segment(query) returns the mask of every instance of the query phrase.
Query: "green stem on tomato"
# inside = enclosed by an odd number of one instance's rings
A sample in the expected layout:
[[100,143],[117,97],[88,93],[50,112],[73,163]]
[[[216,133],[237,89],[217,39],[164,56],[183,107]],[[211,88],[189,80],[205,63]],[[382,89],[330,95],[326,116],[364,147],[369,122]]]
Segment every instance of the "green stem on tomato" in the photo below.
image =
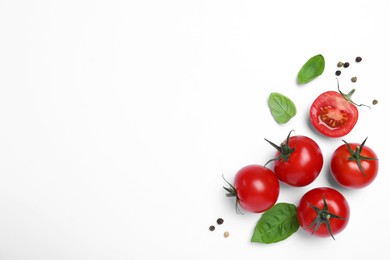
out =
[[351,100],[351,98],[355,91],[355,89],[353,89],[349,92],[346,94],[341,91],[339,85],[339,81],[337,78],[337,85],[339,93],[349,102],[355,105],[356,106],[363,106],[367,107],[371,109],[371,107],[367,105],[363,104],[358,104]]
[[235,205],[235,209],[237,214],[239,214],[243,215],[239,208],[239,199],[237,193],[237,192],[234,186],[225,179],[223,175],[222,176],[222,177],[229,186],[230,187],[223,187],[226,192],[227,190],[226,197],[234,197],[236,198]]
[[304,227],[304,229],[306,229],[314,227],[312,233],[313,235],[323,223],[325,224],[329,233],[333,239],[335,241],[330,224],[330,219],[332,218],[336,218],[344,220],[347,220],[344,218],[336,215],[329,212],[327,202],[324,195],[323,196],[323,209],[321,209],[313,205],[308,202],[308,204],[312,209],[316,211],[317,215],[317,216],[313,221],[308,227]]
[[359,147],[358,145],[355,150],[356,151],[352,150],[352,149],[348,143],[344,140],[342,140],[346,145],[350,153],[351,157],[348,158],[348,160],[354,161],[356,162],[361,173],[365,176],[367,176],[366,175],[362,166],[361,163],[362,160],[378,160],[377,158],[373,158],[360,155],[362,151],[366,141],[368,137],[366,137]]
[[282,160],[283,160],[286,162],[287,162],[291,154],[294,152],[295,148],[291,148],[289,145],[289,141],[291,133],[295,130],[291,130],[288,135],[285,141],[279,146],[272,142],[266,139],[265,140],[270,144],[278,151],[280,152],[280,155],[278,157],[268,160],[264,166],[273,161]]

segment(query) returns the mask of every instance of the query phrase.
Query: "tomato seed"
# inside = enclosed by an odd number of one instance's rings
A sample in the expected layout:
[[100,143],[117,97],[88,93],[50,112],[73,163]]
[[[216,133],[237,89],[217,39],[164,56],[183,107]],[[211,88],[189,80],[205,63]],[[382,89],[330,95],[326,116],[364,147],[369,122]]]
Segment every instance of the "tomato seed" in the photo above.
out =
[[378,104],[378,100],[374,99],[372,102],[373,106],[374,105]]
[[215,230],[215,226],[211,225],[209,228],[210,231],[214,231]]
[[225,238],[229,237],[230,234],[227,230],[225,233],[224,231],[224,236]]
[[335,72],[336,76],[340,76],[341,75],[341,71],[339,70],[338,70]]
[[218,224],[220,225],[224,223],[224,220],[222,218],[218,218],[217,221]]
[[337,67],[343,67],[344,63],[342,62],[338,62],[337,65]]
[[343,65],[344,68],[348,68],[350,64],[348,63],[350,62],[345,62]]
[[356,82],[357,81],[357,77],[352,77],[351,80],[352,82]]
[[356,57],[355,61],[357,62],[361,62],[362,60],[362,58],[358,56],[359,57]]

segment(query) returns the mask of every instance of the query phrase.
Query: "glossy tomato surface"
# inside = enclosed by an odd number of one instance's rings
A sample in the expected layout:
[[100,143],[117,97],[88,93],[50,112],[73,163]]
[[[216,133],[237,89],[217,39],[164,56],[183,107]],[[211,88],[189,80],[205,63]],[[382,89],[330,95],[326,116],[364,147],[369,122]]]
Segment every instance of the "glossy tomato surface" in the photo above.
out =
[[[294,149],[289,156],[287,160],[281,159],[274,161],[274,170],[275,174],[279,180],[291,186],[300,187],[305,186],[313,182],[318,176],[321,171],[323,164],[323,157],[321,149],[314,140],[306,136],[291,136],[288,142],[290,148]],[[279,150],[274,157],[279,157],[281,153]]]
[[234,185],[235,190],[239,204],[244,210],[255,213],[260,213],[265,211],[272,207],[276,202],[278,198],[280,189],[279,182],[272,170],[263,166],[259,165],[248,165],[239,170],[235,176]]
[[[352,156],[346,144],[343,144],[336,149],[333,153],[331,159],[330,166],[330,170],[331,174],[336,181],[338,183],[342,186],[348,188],[358,189],[363,188],[367,186],[372,183],[378,174],[379,164],[376,153],[368,146],[364,146],[361,151],[360,157],[364,157],[360,161],[361,169],[359,168],[356,160],[350,159]],[[357,143],[349,143],[350,148],[354,151],[361,145]],[[372,159],[363,159],[366,157]]]
[[[327,237],[332,236],[344,230],[348,223],[350,215],[350,207],[345,197],[338,191],[332,188],[326,187],[318,187],[320,188],[315,188],[305,193],[302,197],[297,208],[297,214],[298,220],[302,228],[313,235],[321,237]],[[318,213],[315,208],[319,209],[323,212]],[[326,222],[328,222],[330,230],[328,228]]]
[[310,111],[310,119],[311,123],[317,131],[326,136],[335,138],[344,136],[350,132],[354,127],[357,122],[359,114],[356,106],[351,102],[346,100],[343,95],[338,92],[334,91],[327,91],[318,96],[312,104]]

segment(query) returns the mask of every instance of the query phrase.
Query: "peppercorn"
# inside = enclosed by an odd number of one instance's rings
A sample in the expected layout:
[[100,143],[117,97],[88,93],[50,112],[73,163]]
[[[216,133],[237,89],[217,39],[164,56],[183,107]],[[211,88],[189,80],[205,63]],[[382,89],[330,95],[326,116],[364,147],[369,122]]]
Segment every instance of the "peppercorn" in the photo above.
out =
[[351,80],[352,82],[356,82],[357,81],[357,77],[352,77]]
[[344,68],[348,68],[350,64],[348,63],[350,62],[345,62],[343,65]]
[[224,233],[224,237],[226,238],[231,234],[227,231],[225,232]]
[[210,231],[214,231],[215,230],[215,226],[211,225],[209,228]]
[[217,222],[219,225],[223,224],[224,220],[222,218],[218,218],[217,221]]
[[337,67],[343,67],[344,63],[342,62],[338,62],[337,65]]
[[374,105],[378,104],[378,100],[374,99],[372,102],[373,106]]
[[336,76],[340,76],[341,75],[341,71],[339,70],[338,70],[335,72]]
[[362,58],[358,56],[359,57],[356,57],[355,61],[359,63],[360,62],[362,61]]

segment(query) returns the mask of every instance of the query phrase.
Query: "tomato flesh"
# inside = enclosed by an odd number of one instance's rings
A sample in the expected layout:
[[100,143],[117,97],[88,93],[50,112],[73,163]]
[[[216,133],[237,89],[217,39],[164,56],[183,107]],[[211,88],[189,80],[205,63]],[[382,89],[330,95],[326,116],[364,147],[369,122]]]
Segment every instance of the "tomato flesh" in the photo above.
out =
[[313,126],[317,130],[322,134],[326,136],[335,138],[344,136],[350,132],[353,128],[357,122],[358,118],[358,110],[354,104],[345,99],[343,95],[338,92],[334,91],[327,91],[318,96],[312,104],[310,111],[310,119]]
[[348,119],[348,115],[345,111],[329,106],[321,108],[320,120],[325,123],[328,127],[333,129],[342,127],[347,121]]

